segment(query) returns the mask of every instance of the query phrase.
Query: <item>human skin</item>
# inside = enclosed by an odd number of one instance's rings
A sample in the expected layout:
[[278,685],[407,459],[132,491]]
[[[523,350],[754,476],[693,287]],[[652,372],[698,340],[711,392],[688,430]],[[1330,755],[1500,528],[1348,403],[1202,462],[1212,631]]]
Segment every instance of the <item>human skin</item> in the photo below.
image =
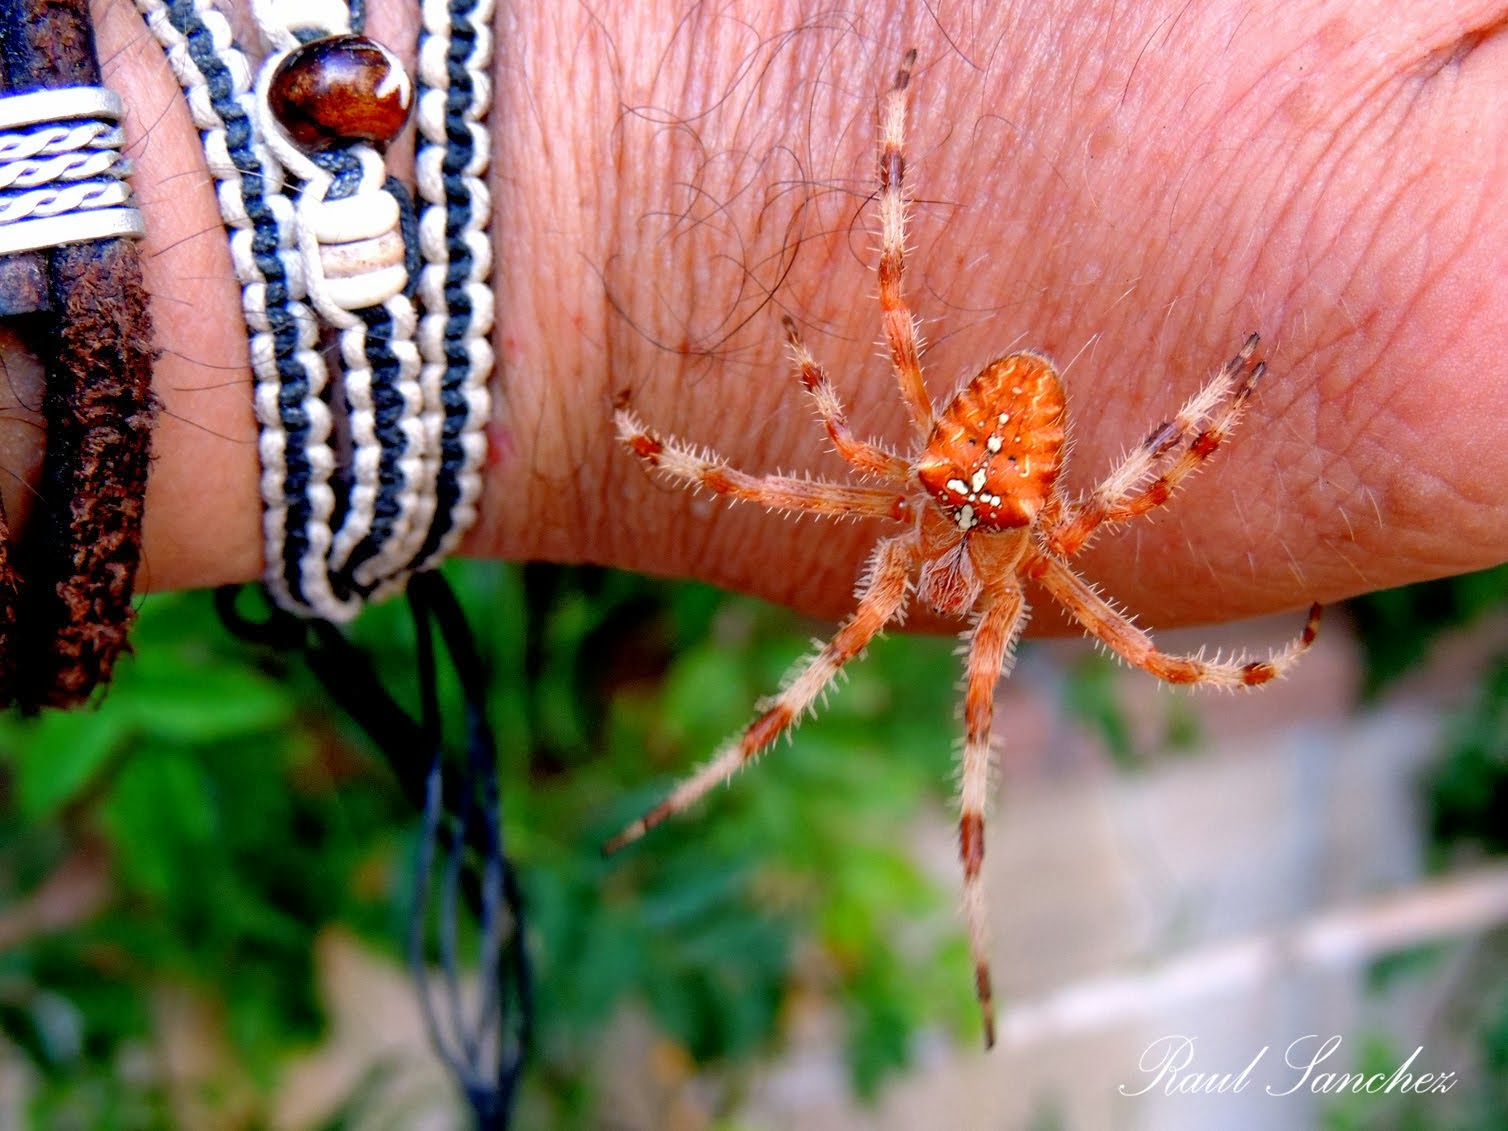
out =
[[[1234,438],[1165,509],[1098,540],[1080,559],[1082,571],[1151,624],[1235,619],[1508,560],[1508,94],[1508,9],[1500,3],[1301,4],[1137,3],[999,4],[962,16],[897,2],[834,10],[763,4],[504,5],[498,19],[493,169],[497,371],[483,514],[464,549],[488,557],[590,562],[705,580],[829,617],[851,609],[853,581],[884,523],[794,521],[655,481],[612,439],[611,405],[624,394],[651,426],[712,447],[742,469],[845,476],[787,365],[779,318],[791,314],[834,379],[857,432],[907,444],[904,414],[878,340],[873,199],[876,104],[907,47],[918,48],[907,148],[912,211],[905,291],[926,332],[928,386],[939,405],[990,357],[1029,345],[1059,358],[1069,387],[1071,489],[1089,486],[1257,330],[1270,368]],[[127,95],[161,358],[156,378],[163,405],[149,494],[142,583],[157,590],[251,579],[261,572],[255,436],[238,292],[194,131],[160,52],[128,2],[101,0],[96,16],[107,82]],[[411,57],[415,12],[371,0],[372,34]]]

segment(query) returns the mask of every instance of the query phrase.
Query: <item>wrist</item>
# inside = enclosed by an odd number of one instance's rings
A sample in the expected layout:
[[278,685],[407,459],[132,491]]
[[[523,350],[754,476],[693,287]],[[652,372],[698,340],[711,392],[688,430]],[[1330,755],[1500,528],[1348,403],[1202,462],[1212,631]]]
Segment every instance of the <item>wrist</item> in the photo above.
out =
[[197,131],[163,53],[129,0],[100,0],[92,6],[104,84],[126,94],[127,151],[135,162],[132,184],[147,227],[140,251],[144,280],[150,299],[158,354],[153,381],[160,404],[146,497],[142,562],[138,576],[138,590],[207,586],[257,577],[262,557],[256,426],[239,285],[231,268],[228,246]]

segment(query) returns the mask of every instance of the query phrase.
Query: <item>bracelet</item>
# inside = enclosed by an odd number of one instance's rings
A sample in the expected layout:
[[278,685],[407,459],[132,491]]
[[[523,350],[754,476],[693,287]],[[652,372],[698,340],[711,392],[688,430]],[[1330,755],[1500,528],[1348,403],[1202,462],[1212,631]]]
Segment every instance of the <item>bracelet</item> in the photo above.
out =
[[[407,121],[406,76],[382,48],[361,36],[358,0],[252,0],[257,26],[272,51],[255,75],[209,0],[135,0],[166,49],[200,128],[243,289],[257,389],[268,594],[277,607],[262,625],[238,615],[233,592],[220,593],[221,617],[237,635],[302,650],[326,690],[370,734],[424,813],[409,951],[431,1040],[463,1090],[480,1126],[501,1126],[507,1120],[530,1039],[530,977],[523,939],[521,889],[503,850],[495,744],[487,719],[486,679],[464,618],[435,566],[476,518],[491,374],[490,199],[482,179],[488,165],[492,0],[425,0],[419,50],[417,179],[423,208],[417,218],[402,187],[385,176],[379,150]],[[405,588],[415,621],[421,722],[410,719],[335,625],[370,600]],[[453,971],[457,890],[472,896],[481,929],[482,1007],[470,1020],[458,1000],[445,1002],[440,1025],[425,971],[426,923],[436,903],[443,956]],[[450,656],[466,702],[467,759],[463,769],[445,762],[435,661],[437,639]],[[338,340],[341,372],[327,375],[316,348],[322,336]],[[438,848],[448,880],[437,898],[431,887]]]
[[[299,615],[344,622],[369,600],[399,591],[412,573],[438,563],[475,519],[489,402],[485,385],[492,369],[488,195],[480,178],[489,159],[484,119],[490,99],[491,1],[427,4],[420,48],[420,142],[417,158],[424,213],[415,219],[405,191],[385,174],[379,150],[407,121],[407,76],[385,50],[359,34],[360,16],[338,0],[254,0],[255,22],[272,51],[255,74],[224,19],[204,0],[137,0],[187,96],[216,185],[249,326],[262,466],[266,583],[276,604]],[[326,333],[336,336],[343,369],[331,374],[317,348]]]
[[0,690],[27,710],[77,704],[110,674],[134,615],[130,600],[140,556],[141,520],[155,403],[150,386],[153,352],[146,296],[134,241],[144,229],[124,181],[130,164],[121,157],[120,99],[99,87],[99,70],[85,0],[50,0],[45,4],[0,0],[0,47],[7,95],[0,99],[0,256],[0,316],[40,315],[33,341],[47,368],[43,404],[47,437],[37,504],[22,543],[0,565],[0,591],[14,593]]
[[242,289],[251,363],[256,381],[254,400],[258,422],[267,588],[278,606],[338,621],[351,617],[360,605],[350,594],[338,594],[322,564],[328,557],[332,539],[329,523],[337,502],[330,481],[335,469],[331,412],[323,397],[330,381],[319,347],[319,324],[307,301],[303,262],[297,252],[292,202],[283,194],[282,170],[255,131],[251,64],[233,42],[229,23],[204,0],[137,0],[137,6],[166,52],[199,130],[224,223],[230,232],[231,258]]
[[491,408],[488,384],[494,360],[489,338],[493,323],[493,293],[489,283],[492,249],[487,229],[492,201],[482,178],[490,161],[490,139],[485,122],[491,102],[492,0],[424,0],[419,56],[418,122],[421,141],[415,160],[419,191],[427,206],[419,226],[425,263],[418,290],[426,313],[420,325],[419,347],[427,368],[439,370],[444,418],[435,520],[411,568],[425,570],[449,554],[476,518],[487,446],[484,430]]
[[[362,13],[340,0],[252,0],[258,29],[272,53],[260,64],[252,120],[286,177],[298,184],[293,220],[310,303],[325,325],[339,332],[347,429],[352,452],[337,498],[339,520],[322,561],[308,546],[296,565],[305,575],[323,568],[344,604],[337,619],[343,619],[365,599],[401,587],[401,573],[422,538],[433,506],[439,412],[438,386],[421,380],[412,289],[415,267],[412,211],[407,192],[387,177],[378,147],[387,143],[407,124],[413,89],[400,64],[383,48],[359,34]],[[284,571],[296,564],[285,543]]]

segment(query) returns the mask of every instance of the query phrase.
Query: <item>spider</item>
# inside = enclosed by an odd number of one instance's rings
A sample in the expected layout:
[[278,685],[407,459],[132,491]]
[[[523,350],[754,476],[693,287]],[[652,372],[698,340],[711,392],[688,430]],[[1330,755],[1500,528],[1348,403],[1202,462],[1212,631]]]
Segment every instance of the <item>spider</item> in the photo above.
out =
[[832,639],[797,667],[744,732],[605,846],[610,853],[687,808],[797,725],[844,665],[905,612],[909,595],[945,617],[972,619],[963,636],[967,653],[958,844],[963,875],[963,904],[986,1048],[994,1044],[995,1028],[982,878],[994,687],[1011,664],[1013,647],[1028,614],[1022,583],[1029,580],[1054,599],[1097,641],[1129,663],[1169,683],[1241,688],[1262,685],[1284,674],[1315,639],[1321,608],[1313,604],[1299,639],[1264,659],[1168,655],[1068,564],[1096,533],[1158,508],[1226,440],[1265,371],[1255,333],[1172,418],[1156,427],[1097,487],[1070,499],[1060,482],[1068,450],[1064,383],[1050,358],[1035,351],[1018,352],[992,360],[937,413],[923,382],[917,325],[902,296],[905,236],[904,137],[908,86],[917,53],[908,51],[881,105],[877,196],[881,235],[878,281],[886,344],[916,438],[909,456],[854,438],[836,391],[788,316],[783,324],[794,368],[838,454],[874,485],[743,473],[710,452],[651,430],[623,403],[614,414],[618,439],[649,468],[685,486],[778,510],[838,518],[867,515],[901,525],[903,531],[877,541],[859,585],[857,608]]

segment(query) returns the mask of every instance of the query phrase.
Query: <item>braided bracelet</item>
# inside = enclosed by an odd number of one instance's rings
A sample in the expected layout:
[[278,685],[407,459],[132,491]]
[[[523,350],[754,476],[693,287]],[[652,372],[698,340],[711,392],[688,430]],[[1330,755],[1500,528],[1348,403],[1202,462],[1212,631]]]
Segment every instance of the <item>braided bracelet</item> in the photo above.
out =
[[[387,179],[377,144],[386,144],[407,122],[413,89],[399,62],[377,44],[357,34],[361,17],[340,0],[252,0],[258,27],[273,53],[260,66],[253,121],[285,173],[300,184],[293,215],[310,303],[325,324],[339,331],[352,459],[340,519],[324,563],[337,589],[363,596],[390,587],[422,541],[433,506],[439,425],[438,383],[418,380],[420,361],[412,341],[417,319],[410,296],[412,225],[403,223],[411,208],[406,191]],[[301,569],[314,566],[306,552]]]
[[[238,635],[302,648],[313,672],[385,752],[399,781],[413,785],[422,758],[423,825],[410,942],[430,1037],[463,1089],[480,1126],[501,1126],[507,1119],[529,1040],[529,982],[519,886],[503,851],[495,745],[487,720],[486,682],[468,628],[441,574],[424,572],[450,551],[476,516],[491,368],[490,201],[482,178],[487,168],[491,0],[425,0],[419,53],[417,178],[424,209],[413,225],[402,189],[383,175],[376,149],[404,123],[404,77],[392,57],[358,34],[361,18],[338,0],[252,0],[258,26],[273,50],[254,79],[225,22],[201,0],[136,0],[168,52],[203,135],[252,329],[266,517],[268,591],[281,608],[260,625],[239,616],[232,591],[220,594],[221,616]],[[422,722],[409,720],[335,625],[365,600],[397,590],[416,574],[407,594],[415,620]],[[458,1002],[448,1002],[446,1026],[437,1024],[425,974],[424,945],[431,903],[438,903],[441,939],[454,940],[457,890],[474,893],[482,940],[483,1004],[469,1025]],[[444,762],[436,667],[436,635],[452,660],[466,700],[467,759],[463,769]],[[314,350],[320,321],[338,338],[344,371],[330,380]],[[430,882],[437,846],[446,858],[444,891],[433,901]],[[332,433],[343,424],[349,458],[337,464]],[[415,324],[411,297],[424,309]]]
[[110,675],[133,615],[130,598],[140,555],[142,509],[155,404],[150,390],[152,350],[147,304],[135,244],[144,227],[123,179],[129,164],[121,157],[120,100],[102,88],[86,0],[0,0],[0,52],[6,97],[0,100],[0,255],[0,316],[40,315],[34,340],[47,368],[43,405],[47,438],[37,502],[22,545],[0,564],[0,591],[16,594],[13,611],[0,616],[8,647],[0,672],[0,695],[14,698],[25,710],[77,704]]
[[[384,174],[378,149],[406,119],[406,79],[394,59],[358,31],[361,19],[336,0],[255,0],[257,25],[274,50],[254,79],[223,18],[202,0],[137,0],[183,87],[204,142],[243,291],[257,391],[268,588],[281,608],[342,622],[370,598],[386,595],[448,552],[475,517],[491,364],[486,191],[479,178],[486,166],[490,3],[428,6],[421,55],[419,178],[426,206],[415,227],[402,189]],[[344,372],[332,379],[317,351],[321,322],[338,334]],[[427,313],[418,328],[411,298],[416,288]],[[337,465],[335,442],[349,446],[349,460]],[[346,412],[331,413],[335,384]],[[417,279],[416,245],[428,264]]]
[[427,204],[420,222],[420,240],[426,264],[420,277],[419,296],[426,313],[420,324],[419,347],[427,369],[439,369],[444,418],[436,518],[411,568],[425,569],[450,553],[475,518],[486,446],[484,427],[490,413],[488,382],[494,360],[489,338],[493,320],[493,294],[488,282],[491,267],[490,196],[482,179],[489,161],[490,140],[485,123],[491,100],[492,0],[424,0],[420,43],[418,120],[421,141],[415,162],[420,194]]

